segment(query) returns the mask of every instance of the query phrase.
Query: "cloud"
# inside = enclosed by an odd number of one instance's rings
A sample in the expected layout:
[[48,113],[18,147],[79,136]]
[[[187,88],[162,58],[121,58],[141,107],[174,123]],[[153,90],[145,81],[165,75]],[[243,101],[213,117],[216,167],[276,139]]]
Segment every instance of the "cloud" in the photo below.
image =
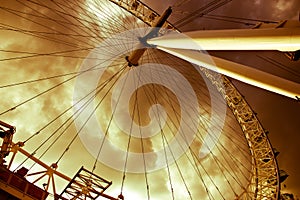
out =
[[[94,37],[103,30],[91,31],[87,25],[92,28],[106,20],[111,19],[111,12],[108,19],[98,16],[101,20],[94,23],[87,21],[81,22],[72,17],[64,15],[37,5],[33,5],[29,2],[24,3],[41,12],[35,11],[13,1],[6,1],[4,6],[8,6],[26,12],[25,17],[30,17],[41,24],[35,23],[1,11],[1,16],[6,16],[1,21],[28,30],[52,33],[38,35],[48,38],[47,40],[18,32],[5,31],[1,30],[0,35],[1,47],[10,50],[27,51],[31,53],[45,53],[76,49],[80,47],[96,46],[98,41]],[[244,160],[244,152],[236,153],[241,147],[235,143],[241,142],[237,138],[242,137],[241,133],[237,136],[238,125],[231,116],[226,123],[225,129],[230,131],[224,133],[213,153],[201,160],[200,164],[192,166],[190,162],[193,158],[189,152],[178,160],[179,168],[174,164],[170,165],[171,180],[175,195],[182,199],[188,196],[188,192],[182,189],[185,182],[181,179],[180,170],[188,187],[195,198],[207,194],[207,190],[214,194],[218,194],[217,187],[225,192],[229,187],[225,181],[230,181],[237,191],[241,191],[239,184],[231,175],[239,177],[248,173],[237,167],[235,172],[231,167]],[[18,132],[15,137],[16,141],[26,139],[66,109],[72,105],[73,86],[75,82],[71,81],[15,110],[3,115],[3,120],[16,125]],[[40,56],[31,58],[11,60],[0,63],[1,72],[0,85],[30,80],[77,71],[83,60],[58,56]],[[77,138],[65,155],[58,168],[71,176],[78,170],[83,161],[91,169],[96,162],[96,172],[114,182],[113,189],[118,192],[122,181],[123,173],[96,161]],[[167,168],[153,172],[144,174],[127,173],[125,182],[127,193],[142,193],[143,197],[147,195],[145,175],[147,176],[151,195],[158,199],[165,199],[170,198],[170,182]],[[147,112],[154,103],[160,103],[165,108],[168,117],[164,131],[178,131],[179,121],[176,116],[180,116],[178,101],[172,91],[165,87],[157,86],[149,98],[140,94],[139,98],[147,105],[143,109],[140,123],[147,124],[151,116]],[[158,51],[149,51],[144,61],[159,60],[164,64],[168,64],[170,59],[178,70],[185,78],[190,79],[193,88],[198,95],[197,100],[201,105],[200,113],[205,115],[204,122],[210,115],[210,99],[207,88],[203,82],[199,83],[202,78],[198,75],[190,76],[195,70],[191,68],[187,71],[183,70],[185,63]],[[1,105],[1,111],[9,108],[66,80],[69,76],[53,79],[36,83],[13,87],[9,89],[0,89],[2,94]],[[110,155],[118,154],[120,149],[126,150],[128,137],[113,121],[109,135],[109,141],[114,142],[115,148],[107,150],[108,154],[107,159],[123,168],[125,156],[118,160]],[[51,163],[56,161],[79,131],[73,125],[68,130],[54,146],[54,150],[48,153],[45,161]],[[219,11],[225,14],[230,14],[234,11],[238,16],[248,7],[250,18],[266,11],[265,7],[257,9],[262,5],[262,1],[255,1],[253,6],[249,0],[242,4],[234,4]],[[142,148],[140,139],[133,139],[130,148],[130,152],[140,153],[144,151],[151,152],[163,147],[161,135],[143,140],[144,150]],[[37,147],[36,143],[43,141],[55,131],[57,127],[72,115],[69,113],[38,135],[36,140],[30,141],[26,144],[26,148],[31,152]],[[104,131],[108,124],[112,111],[109,93],[107,102],[102,103],[102,107],[97,112],[97,116]],[[93,134],[97,133],[97,127],[92,126],[79,134],[89,134],[93,135],[87,139],[88,144],[98,153],[100,143]],[[194,140],[191,147],[198,154],[205,132],[205,125],[199,137]],[[142,160],[132,159],[128,165],[133,167],[143,168]],[[277,10],[284,9],[292,9],[292,5],[283,5],[280,0],[274,5]],[[83,18],[84,14],[78,6],[73,10],[66,8],[71,13]],[[85,57],[89,51],[81,51],[76,53],[72,52],[63,55]],[[176,81],[181,84],[177,79],[173,80],[171,75],[164,72],[160,76],[166,75],[169,81]],[[1,54],[1,58],[28,54]],[[149,159],[149,163],[154,165],[158,158],[154,156]],[[148,85],[139,90],[150,92],[152,87]],[[168,133],[166,137],[168,141],[173,137],[173,133]],[[133,111],[133,105],[125,105],[129,110]],[[146,102],[151,98],[157,97],[157,101]],[[106,75],[116,73],[112,69]],[[51,4],[55,9],[59,9],[58,5]],[[132,27],[121,27],[122,31]],[[49,141],[55,142],[57,135]],[[241,146],[248,147],[243,140]],[[35,12],[40,17],[32,17]],[[264,14],[272,16],[271,11]],[[123,123],[128,123],[127,119],[123,119]],[[213,183],[210,178],[218,180]],[[163,2],[164,6],[171,2]],[[224,153],[224,148],[226,148],[228,154]],[[169,104],[171,100],[175,106]],[[211,186],[206,186],[206,181]],[[90,34],[90,38],[84,37]],[[193,113],[192,109],[187,111]],[[199,168],[200,173],[195,167]]]

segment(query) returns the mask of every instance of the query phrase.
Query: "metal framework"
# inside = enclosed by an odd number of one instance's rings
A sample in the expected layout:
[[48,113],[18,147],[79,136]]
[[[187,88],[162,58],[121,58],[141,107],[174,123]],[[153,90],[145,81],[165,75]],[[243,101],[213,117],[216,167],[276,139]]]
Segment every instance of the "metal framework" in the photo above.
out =
[[104,191],[110,186],[111,186],[112,182],[104,179],[81,167],[81,168],[67,186],[58,198],[64,198],[64,196],[68,197],[68,199],[79,199],[90,200],[98,198],[99,196],[103,196],[109,199],[114,200],[116,199],[114,198],[104,194]]
[[[234,114],[243,131],[248,143],[250,151],[252,155],[252,163],[253,163],[251,183],[245,188],[245,193],[241,195],[238,199],[279,199],[280,184],[279,181],[279,171],[275,155],[274,154],[273,149],[265,131],[249,105],[228,78],[222,75],[222,80],[217,80],[213,72],[202,67],[202,70],[206,76],[216,87],[221,94],[225,99],[228,105]],[[147,24],[153,26],[155,19],[159,15],[144,4],[135,0],[109,0],[124,8]],[[163,27],[171,28],[177,30],[174,26],[167,22]]]
[[[156,21],[160,16],[159,14],[149,7],[143,3],[137,0],[108,0],[110,1],[121,7],[129,12],[133,15],[141,20],[145,23],[150,26],[154,26],[156,22]],[[167,21],[162,27],[166,29],[171,29],[176,30],[176,29],[172,24]]]
[[[245,186],[245,191],[236,199],[278,199],[280,187],[279,178],[279,172],[274,151],[268,139],[267,134],[258,120],[255,114],[243,97],[237,90],[227,77],[221,75],[221,79],[216,78],[215,73],[204,68],[203,68],[201,69],[208,78],[216,87],[220,93],[226,100],[229,107],[231,109],[240,125],[248,142],[249,148],[252,155],[252,176],[251,181],[248,186]],[[65,180],[70,182],[73,194],[79,191],[95,191],[88,187],[86,176],[81,175],[78,173],[73,180],[57,171],[57,166],[53,165],[49,166],[36,158],[21,148],[23,144],[10,144],[9,149],[14,155],[18,152],[22,153],[39,164],[46,171],[38,172],[31,175],[36,175],[41,174],[42,177],[47,176],[49,177],[48,184],[52,181],[54,193],[55,193],[55,185],[54,174]],[[129,12],[150,26],[154,25],[156,18],[160,15],[141,2],[136,0],[109,0],[112,2],[127,10]],[[112,184],[104,180],[105,186],[96,186],[102,190],[96,194],[103,194],[105,188]],[[166,22],[163,26],[164,28],[175,29],[170,23]],[[75,181],[76,177],[81,179],[79,181]],[[35,182],[39,181],[41,177],[38,177]],[[112,197],[109,199],[118,199]],[[10,165],[14,157],[13,155]],[[81,171],[85,172],[82,168]]]
[[[248,186],[245,186],[245,192],[237,199],[279,199],[280,184],[279,179],[279,171],[275,155],[273,149],[265,131],[252,109],[228,78],[221,76],[223,80],[218,80],[217,76],[212,71],[202,68],[202,70],[206,76],[216,87],[221,94],[225,99],[229,107],[232,111],[241,127],[244,134],[247,140],[252,157],[252,176],[251,181]],[[154,26],[155,20],[159,15],[151,9],[141,2],[134,0],[109,0],[111,1],[127,10],[150,26]],[[176,28],[167,21],[163,27],[176,30]],[[276,27],[281,27],[285,24],[281,22],[281,26]],[[260,23],[256,28],[263,25]]]
[[[0,189],[4,191],[5,193],[9,194],[13,194],[13,196],[19,199],[28,200],[42,200],[46,199],[49,193],[46,191],[34,185],[23,177],[22,171],[24,171],[24,168],[22,168],[15,173],[13,173],[8,169],[4,167],[0,167]],[[0,196],[2,199],[3,197],[4,196]]]
[[[23,149],[24,143],[20,142],[15,144],[11,141],[15,132],[15,127],[4,122],[0,121],[0,135],[3,140],[0,149],[0,171],[1,169],[0,178],[0,189],[21,199],[47,199],[49,187],[51,184],[53,191],[54,199],[65,199],[63,194],[68,194],[69,197],[72,196],[77,199],[95,199],[100,196],[104,197],[111,200],[116,200],[118,199],[105,194],[104,192],[112,183],[90,172],[82,167],[73,179],[72,179],[57,171],[58,165],[55,163],[48,165]],[[43,170],[28,174],[27,175],[28,170],[26,168],[22,168],[15,172],[11,172],[10,169],[15,157],[18,152],[22,153],[25,156],[32,160],[43,168]],[[68,185],[61,195],[56,195],[56,188],[55,175],[69,183]],[[38,182],[42,182],[43,178],[47,178],[47,183],[42,184],[44,188],[42,189],[34,185]],[[7,165],[4,158],[8,156],[10,152],[12,154],[11,158]],[[33,181],[29,182],[25,177],[36,177]]]
[[217,79],[215,73],[205,68],[200,68],[218,90],[227,102],[227,104],[232,111],[240,125],[246,137],[252,157],[252,175],[251,182],[245,189],[245,193],[241,195],[238,199],[279,199],[280,184],[279,181],[279,171],[274,151],[268,138],[267,133],[262,126],[255,114],[246,101],[227,77],[223,76]]

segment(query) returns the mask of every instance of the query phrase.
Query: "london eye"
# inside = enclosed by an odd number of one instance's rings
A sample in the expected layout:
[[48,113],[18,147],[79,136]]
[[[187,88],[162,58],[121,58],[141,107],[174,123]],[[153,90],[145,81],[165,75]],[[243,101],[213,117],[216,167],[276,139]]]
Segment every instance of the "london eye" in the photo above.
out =
[[[272,146],[264,129],[253,110],[231,81],[231,78],[244,79],[244,74],[248,75],[244,82],[270,90],[274,88],[281,94],[295,99],[299,97],[299,84],[250,69],[242,65],[209,55],[206,50],[218,50],[219,46],[228,50],[241,50],[240,47],[226,46],[225,40],[215,45],[217,32],[207,34],[198,32],[182,33],[179,27],[191,21],[199,13],[203,16],[219,18],[208,14],[227,4],[229,0],[211,1],[192,13],[171,23],[170,16],[189,1],[178,1],[159,14],[142,1],[132,0],[86,0],[66,1],[14,0],[3,2],[0,7],[1,12],[0,33],[2,38],[13,38],[2,42],[0,51],[1,83],[0,131],[3,141],[1,147],[1,190],[7,199],[40,199],[201,199],[279,199],[282,177],[276,160],[277,152]],[[231,32],[235,37],[247,42],[244,37],[261,33],[275,38],[266,49],[283,50],[292,59],[299,57],[299,23],[289,22],[282,24],[266,21],[250,30]],[[262,50],[251,41],[245,46],[258,50]],[[293,37],[284,40],[287,30]],[[237,68],[249,71],[233,71]],[[276,47],[277,40],[282,41]]]

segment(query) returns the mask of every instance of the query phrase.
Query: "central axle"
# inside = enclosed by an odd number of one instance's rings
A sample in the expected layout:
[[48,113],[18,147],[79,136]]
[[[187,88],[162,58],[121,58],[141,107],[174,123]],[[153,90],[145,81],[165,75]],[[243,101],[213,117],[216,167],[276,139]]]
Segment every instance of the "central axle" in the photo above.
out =
[[155,24],[153,24],[152,29],[148,34],[143,37],[140,37],[139,39],[140,41],[139,48],[131,52],[132,53],[128,56],[126,56],[126,60],[128,63],[128,65],[129,67],[134,66],[138,66],[138,62],[146,50],[146,49],[151,45],[147,44],[147,40],[156,36],[157,36],[158,32],[163,25],[165,23],[172,12],[172,10],[170,6],[168,9],[166,9]]

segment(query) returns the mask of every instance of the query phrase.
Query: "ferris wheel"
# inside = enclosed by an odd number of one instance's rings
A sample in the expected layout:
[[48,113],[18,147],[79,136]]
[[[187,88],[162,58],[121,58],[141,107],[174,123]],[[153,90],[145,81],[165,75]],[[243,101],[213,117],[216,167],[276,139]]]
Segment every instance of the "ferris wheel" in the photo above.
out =
[[[167,20],[172,13],[172,7],[168,8],[160,15],[145,4],[136,0],[63,1],[17,0],[2,3],[1,8],[1,37],[10,38],[1,46],[1,91],[3,95],[0,113],[0,131],[2,137],[0,188],[5,198],[11,195],[21,199],[200,199],[279,199],[282,177],[276,161],[277,151],[273,149],[266,132],[247,102],[227,77],[238,78],[240,74],[229,70],[234,65],[246,70],[250,77],[247,83],[263,81],[258,79],[264,75],[274,82],[281,79],[265,74],[255,76],[253,71],[241,65],[211,56],[207,53],[213,43],[205,42],[214,39],[213,35],[205,36],[198,33],[183,33]],[[280,84],[271,87],[269,82],[262,84],[270,88],[276,87],[283,95],[298,98],[299,85],[285,81],[286,88],[280,88]],[[211,2],[202,8],[203,15],[229,2],[224,0]],[[296,49],[282,49],[296,59]],[[290,23],[273,25],[280,27],[295,27]],[[261,23],[254,31],[261,32],[265,25]],[[188,23],[189,18],[184,18],[176,24]],[[279,31],[279,37],[287,33]],[[184,1],[175,5],[180,6]]]

